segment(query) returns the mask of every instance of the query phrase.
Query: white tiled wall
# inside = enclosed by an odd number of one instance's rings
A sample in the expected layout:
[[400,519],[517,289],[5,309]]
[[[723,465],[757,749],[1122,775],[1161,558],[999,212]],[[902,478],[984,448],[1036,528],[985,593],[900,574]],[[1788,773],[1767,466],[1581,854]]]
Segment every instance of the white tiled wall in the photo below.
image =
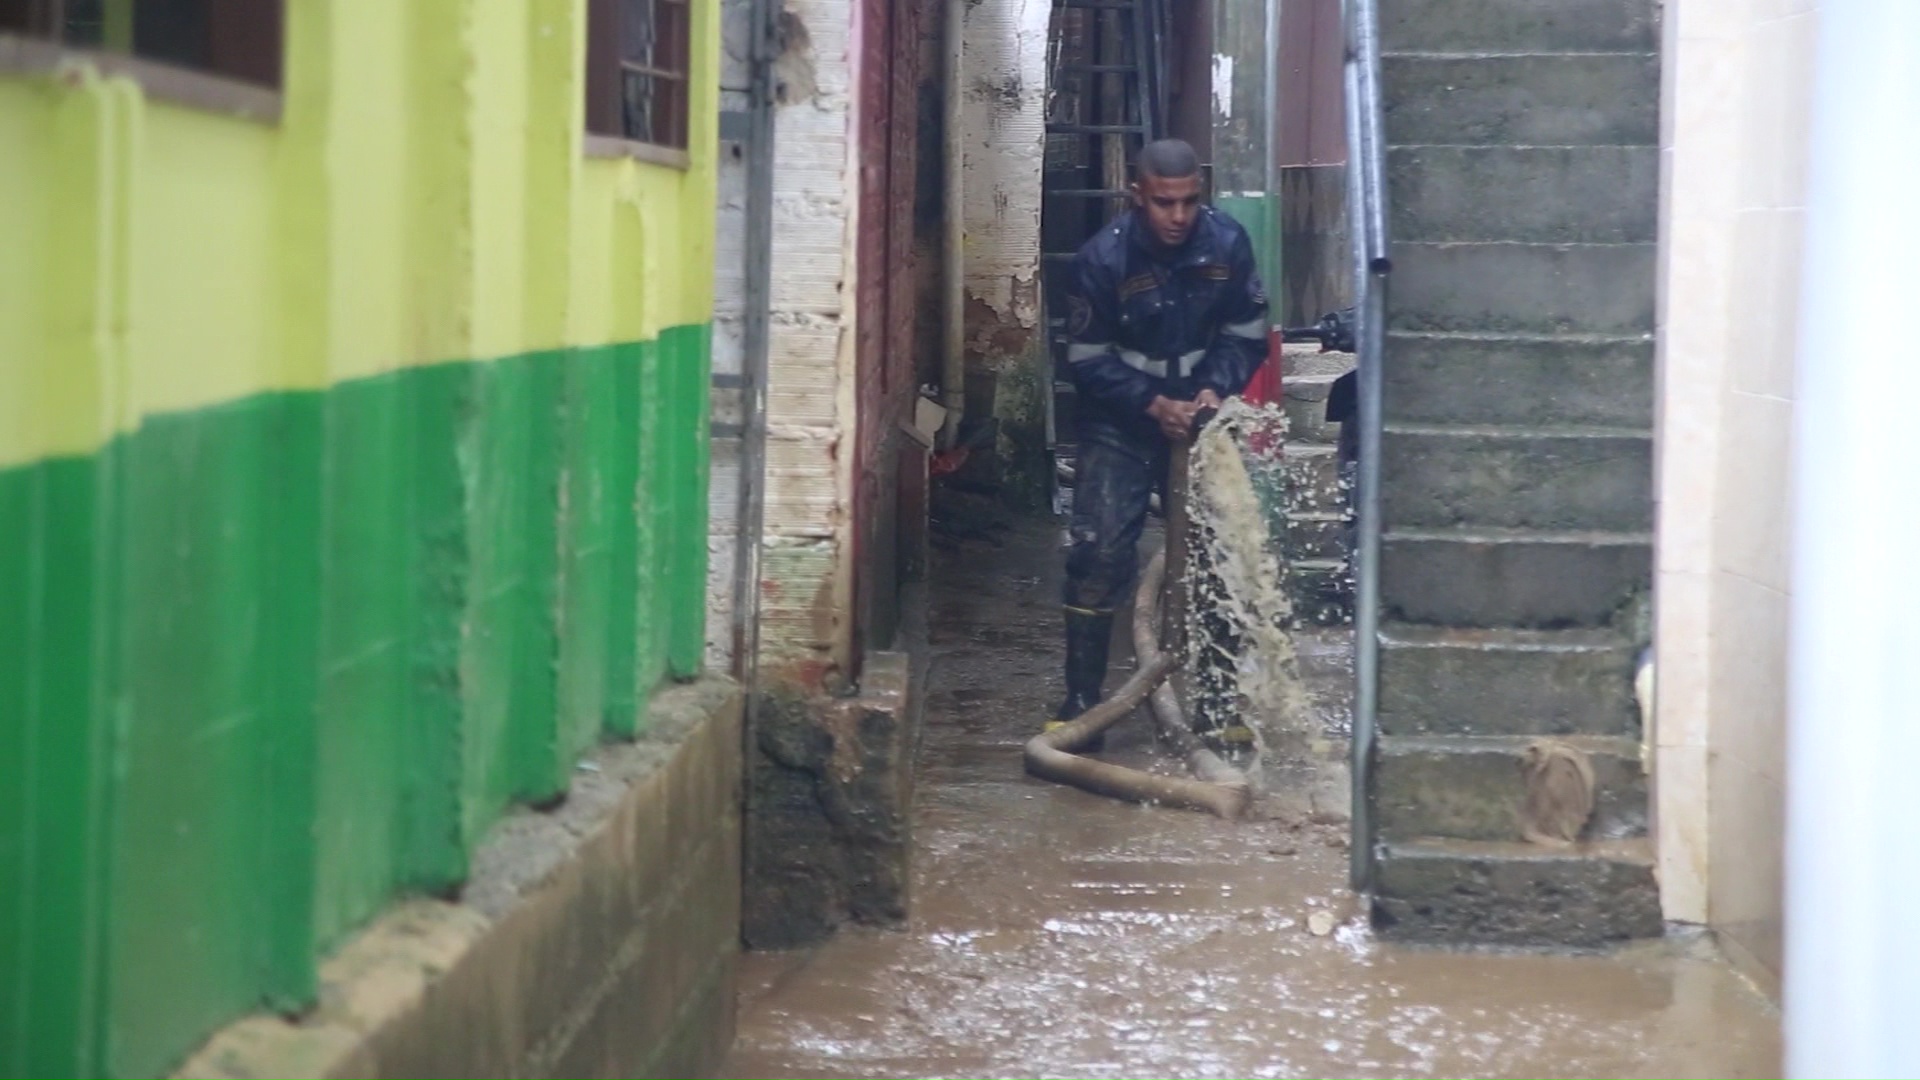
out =
[[1766,984],[1777,984],[1780,960],[1788,560],[1788,463],[1811,60],[1818,22],[1818,0],[1669,0],[1666,9],[1660,363],[1656,778],[1663,895],[1670,918],[1712,924],[1730,949]]

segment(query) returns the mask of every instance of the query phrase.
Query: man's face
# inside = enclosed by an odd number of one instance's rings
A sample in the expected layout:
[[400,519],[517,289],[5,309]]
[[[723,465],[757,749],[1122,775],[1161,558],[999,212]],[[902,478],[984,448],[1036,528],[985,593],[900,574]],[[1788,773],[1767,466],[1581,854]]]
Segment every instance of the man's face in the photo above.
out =
[[1178,247],[1185,243],[1192,231],[1200,209],[1201,183],[1198,174],[1181,178],[1158,177],[1148,174],[1140,177],[1133,185],[1133,201],[1142,211],[1153,235],[1160,244],[1169,247]]

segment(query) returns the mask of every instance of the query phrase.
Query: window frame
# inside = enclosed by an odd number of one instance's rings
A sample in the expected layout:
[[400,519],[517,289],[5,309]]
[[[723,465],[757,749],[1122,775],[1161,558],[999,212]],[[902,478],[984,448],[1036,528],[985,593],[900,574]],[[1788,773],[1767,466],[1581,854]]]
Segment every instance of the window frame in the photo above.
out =
[[[626,0],[588,0],[585,60],[585,132],[583,146],[586,156],[600,158],[627,158],[684,170],[691,167],[693,60],[693,19],[697,4],[692,0],[651,0],[681,9],[680,25],[685,33],[680,59],[681,70],[644,67],[621,57]],[[624,133],[623,77],[630,68],[654,79],[676,82],[679,86],[677,127],[682,141],[688,145],[677,146],[637,138]]]
[[[26,13],[25,29],[0,28],[0,72],[36,75],[57,75],[79,63],[90,66],[107,75],[127,77],[140,86],[148,98],[230,117],[272,125],[281,121],[286,53],[285,42],[286,0],[274,0],[278,13],[273,17],[274,79],[270,84],[241,74],[191,66],[114,49],[64,42],[50,28],[61,23],[66,0],[15,0],[11,6]],[[209,0],[208,19],[217,19],[221,5],[232,0]]]
[[69,47],[0,29],[0,73],[53,76],[80,64],[90,65],[106,75],[127,77],[140,86],[148,99],[247,121],[276,126],[282,120],[283,92],[227,77],[214,75],[166,63],[109,52]]

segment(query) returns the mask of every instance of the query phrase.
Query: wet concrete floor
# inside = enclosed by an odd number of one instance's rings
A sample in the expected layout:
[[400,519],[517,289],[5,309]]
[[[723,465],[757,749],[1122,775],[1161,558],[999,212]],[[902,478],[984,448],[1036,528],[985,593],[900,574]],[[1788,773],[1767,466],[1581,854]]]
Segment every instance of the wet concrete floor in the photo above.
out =
[[[1125,805],[1024,776],[1020,749],[1059,694],[1058,525],[1033,521],[967,540],[937,557],[931,616],[933,657],[919,782],[912,918],[902,929],[849,929],[814,951],[748,956],[742,986],[740,1035],[726,1077],[1779,1076],[1778,1014],[1700,940],[1678,937],[1603,956],[1440,952],[1378,943],[1345,891],[1345,827],[1283,815],[1229,825],[1195,813]],[[1343,725],[1343,643],[1329,632],[1302,642],[1303,663],[1329,729]],[[1144,713],[1115,728],[1112,757],[1143,764],[1155,754]]]

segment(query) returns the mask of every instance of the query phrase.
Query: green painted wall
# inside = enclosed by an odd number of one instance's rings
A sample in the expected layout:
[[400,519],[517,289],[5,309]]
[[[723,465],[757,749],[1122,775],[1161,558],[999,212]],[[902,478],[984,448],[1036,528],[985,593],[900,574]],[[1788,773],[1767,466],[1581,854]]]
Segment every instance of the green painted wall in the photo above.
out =
[[1214,206],[1227,213],[1247,229],[1255,251],[1256,261],[1269,297],[1276,301],[1269,315],[1277,326],[1283,314],[1278,308],[1277,298],[1285,294],[1280,291],[1282,269],[1279,231],[1276,224],[1278,220],[1278,195],[1230,193],[1214,196]]
[[695,403],[708,377],[708,330],[678,327],[649,342],[442,364],[155,418],[96,453],[0,471],[0,592],[23,602],[0,605],[0,830],[7,1074],[157,1073],[232,1016],[261,1004],[296,1007],[312,998],[317,958],[399,892],[440,890],[461,880],[472,843],[509,803],[562,793],[574,761],[600,737],[635,735],[647,693],[664,678],[695,674],[703,645],[705,570],[705,410],[641,408],[640,401]]

